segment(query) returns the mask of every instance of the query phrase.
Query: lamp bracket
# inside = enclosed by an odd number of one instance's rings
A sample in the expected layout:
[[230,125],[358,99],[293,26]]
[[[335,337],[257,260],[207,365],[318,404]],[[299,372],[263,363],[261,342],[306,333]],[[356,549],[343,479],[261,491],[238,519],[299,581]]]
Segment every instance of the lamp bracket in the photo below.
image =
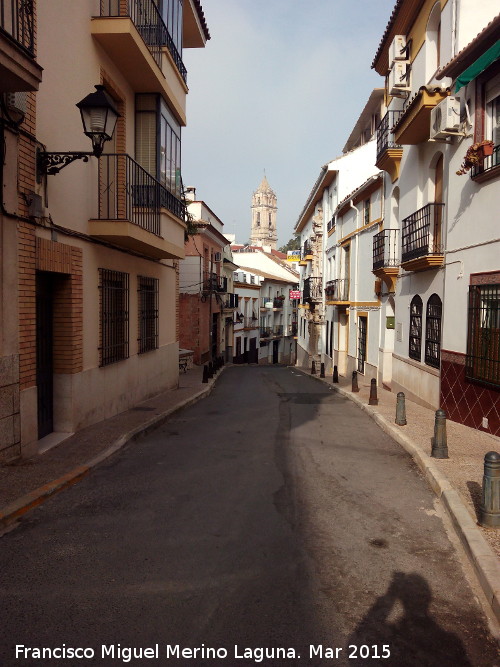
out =
[[82,159],[84,162],[88,162],[89,157],[95,154],[92,152],[48,152],[37,149],[37,180],[40,184],[43,175],[54,175],[60,172],[60,170],[76,160]]

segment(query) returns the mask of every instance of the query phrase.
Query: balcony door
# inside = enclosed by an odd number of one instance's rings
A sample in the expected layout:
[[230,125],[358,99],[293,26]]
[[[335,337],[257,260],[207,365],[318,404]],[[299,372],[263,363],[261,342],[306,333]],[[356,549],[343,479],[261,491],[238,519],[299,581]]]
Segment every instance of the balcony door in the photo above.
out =
[[[434,209],[433,245],[433,253],[440,253],[442,250],[442,206],[435,206]],[[443,203],[443,156],[440,155],[435,168],[435,177],[434,181],[435,185],[434,201],[437,205]]]

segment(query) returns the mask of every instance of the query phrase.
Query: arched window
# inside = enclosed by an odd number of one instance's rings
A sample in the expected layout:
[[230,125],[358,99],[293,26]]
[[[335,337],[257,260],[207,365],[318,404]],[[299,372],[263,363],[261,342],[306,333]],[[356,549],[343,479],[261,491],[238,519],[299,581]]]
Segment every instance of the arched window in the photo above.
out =
[[257,219],[256,217],[257,226],[260,226],[260,212],[257,212]]
[[422,318],[423,302],[419,295],[415,295],[412,300],[410,306],[410,318],[409,341],[409,357],[418,361],[421,361],[421,350],[422,328]]
[[272,215],[270,211],[268,217],[269,227],[272,227]]
[[427,301],[426,316],[425,360],[425,364],[438,368],[440,367],[440,353],[441,331],[442,303],[440,298],[437,294],[432,294]]

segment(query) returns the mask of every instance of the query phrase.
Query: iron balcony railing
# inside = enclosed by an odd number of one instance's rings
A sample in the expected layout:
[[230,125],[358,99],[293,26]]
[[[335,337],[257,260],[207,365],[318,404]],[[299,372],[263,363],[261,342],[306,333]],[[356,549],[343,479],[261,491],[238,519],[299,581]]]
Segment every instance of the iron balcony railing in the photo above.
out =
[[325,292],[327,300],[332,301],[338,301],[345,302],[349,301],[349,279],[335,279],[327,282],[325,288]]
[[472,179],[482,174],[491,170],[496,167],[500,167],[500,145],[496,145],[498,146],[494,146],[492,155],[486,156],[485,157],[481,164],[475,165],[471,168],[470,175]]
[[374,235],[373,240],[373,265],[372,270],[374,271],[381,268],[398,267],[400,262],[399,257],[399,246],[398,244],[399,230],[395,229],[385,229]]
[[272,327],[260,327],[260,338],[271,338],[272,336]]
[[100,0],[100,16],[105,17],[130,17],[158,66],[162,68],[162,48],[167,47],[178,70],[185,82],[187,78],[187,72],[180,55],[158,9],[157,4],[152,0]]
[[310,277],[305,279],[303,287],[302,303],[304,304],[313,301],[321,301],[323,296],[322,287],[322,277]]
[[402,110],[396,111],[392,110],[387,112],[380,122],[377,128],[377,161],[384,151],[390,148],[400,148],[401,146],[395,143],[392,129],[402,116],[403,112]]
[[238,306],[239,298],[238,300],[239,295],[234,293],[227,293],[223,305],[224,309],[228,309],[237,308]]
[[282,337],[283,335],[283,325],[274,325],[272,329],[272,333],[273,337]]
[[327,230],[328,232],[332,230],[335,226],[335,216],[331,216],[333,217],[327,222]]
[[283,298],[277,297],[273,299],[273,308],[283,308],[285,300],[285,298]]
[[255,329],[259,328],[259,325],[258,318],[254,316],[245,316],[242,323],[244,326],[244,328],[251,329]]
[[203,286],[203,292],[218,292],[223,293],[227,291],[227,276],[220,276],[215,273],[207,273],[204,275]]
[[311,245],[307,242],[305,242],[302,248],[302,259],[305,259],[306,256],[311,255],[312,255],[312,250]]
[[34,57],[34,15],[33,0],[1,0],[0,5],[0,32],[5,33],[15,40],[30,56]]
[[402,222],[402,262],[404,262],[421,257],[431,255],[440,255],[443,251],[441,240],[441,231],[444,203],[430,203],[406,218]]
[[105,220],[127,220],[156,235],[161,236],[160,214],[162,208],[167,208],[181,220],[185,220],[185,206],[181,200],[171,193],[160,183],[127,154],[105,154],[99,159],[98,178],[99,187],[98,218]]

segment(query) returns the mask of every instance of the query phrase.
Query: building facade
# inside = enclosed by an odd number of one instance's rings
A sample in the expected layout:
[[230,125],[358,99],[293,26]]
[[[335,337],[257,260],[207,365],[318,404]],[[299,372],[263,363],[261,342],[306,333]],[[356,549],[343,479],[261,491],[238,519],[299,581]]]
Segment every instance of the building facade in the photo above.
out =
[[180,344],[182,348],[192,350],[194,364],[203,364],[225,353],[228,345],[228,336],[232,335],[232,325],[227,322],[235,308],[235,304],[230,302],[228,287],[228,271],[224,269],[224,250],[229,244],[223,233],[223,223],[203,201],[191,201],[187,206],[196,232],[188,236],[185,246],[185,257],[180,263],[179,310]]
[[[182,61],[182,48],[202,47],[210,36],[199,1],[147,1],[148,12],[139,14],[139,3],[85,1],[71,4],[49,0],[38,5],[36,17],[37,59],[43,70],[43,80],[25,116],[32,124],[19,168],[27,182],[18,188],[23,208],[18,207],[17,260],[4,284],[15,284],[19,317],[19,406],[21,421],[19,447],[11,456],[28,455],[61,441],[65,435],[120,412],[159,391],[176,386],[178,379],[178,260],[184,256],[185,219],[180,168],[181,128],[185,125],[186,71]],[[117,125],[97,160],[84,133],[76,104],[91,92],[96,85],[118,114]],[[102,115],[91,115],[92,131],[98,131]],[[61,54],[78,52],[78,58],[61,58]]]

